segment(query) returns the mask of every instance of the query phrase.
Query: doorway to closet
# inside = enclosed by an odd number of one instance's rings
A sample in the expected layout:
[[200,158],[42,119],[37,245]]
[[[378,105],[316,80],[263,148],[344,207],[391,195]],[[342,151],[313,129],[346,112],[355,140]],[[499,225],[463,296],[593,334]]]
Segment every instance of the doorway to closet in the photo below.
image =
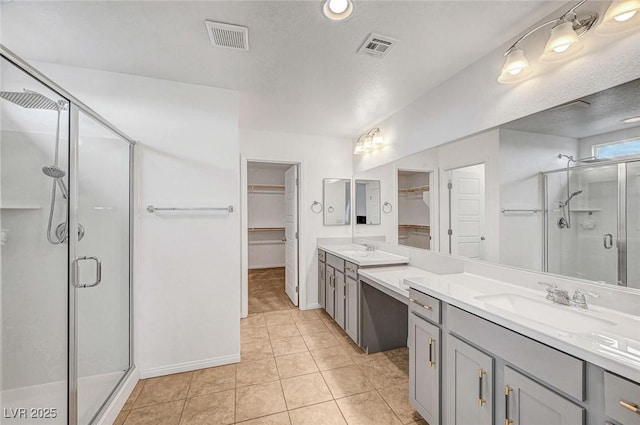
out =
[[299,232],[298,205],[299,192],[298,187],[298,164],[248,161],[247,166],[247,207],[248,299],[248,314],[295,309],[299,305],[298,249]]

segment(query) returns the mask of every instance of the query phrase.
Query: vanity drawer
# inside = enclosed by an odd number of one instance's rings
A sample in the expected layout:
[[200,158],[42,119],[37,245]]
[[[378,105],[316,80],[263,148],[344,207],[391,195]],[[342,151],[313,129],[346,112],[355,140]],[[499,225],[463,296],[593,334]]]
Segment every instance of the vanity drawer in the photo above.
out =
[[338,271],[343,272],[344,268],[345,262],[344,260],[338,257],[331,254],[326,254],[326,262],[327,264],[335,269],[340,270]]
[[349,262],[345,262],[345,268],[344,266],[345,274],[348,276],[354,279],[355,280],[357,280],[358,272],[358,266],[354,264]]
[[325,262],[326,260],[326,252],[321,250],[318,250],[318,261],[321,262]]
[[636,425],[640,424],[640,384],[630,381],[605,371],[604,378],[605,410],[605,415],[625,425]]
[[437,324],[441,324],[441,304],[440,300],[425,294],[410,287],[409,294],[409,307],[411,311],[417,313],[417,315],[433,322]]

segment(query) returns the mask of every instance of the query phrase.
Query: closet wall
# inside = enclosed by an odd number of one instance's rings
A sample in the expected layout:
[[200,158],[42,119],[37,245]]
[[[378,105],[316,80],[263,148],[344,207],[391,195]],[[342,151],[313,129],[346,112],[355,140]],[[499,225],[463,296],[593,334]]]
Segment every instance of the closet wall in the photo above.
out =
[[248,268],[253,269],[280,267],[284,267],[285,263],[284,226],[285,220],[284,173],[292,165],[267,163],[250,162],[247,167],[248,201]]
[[415,172],[398,170],[398,244],[426,249],[430,249],[430,235],[431,231],[430,220],[430,213],[431,197],[429,176],[429,172]]

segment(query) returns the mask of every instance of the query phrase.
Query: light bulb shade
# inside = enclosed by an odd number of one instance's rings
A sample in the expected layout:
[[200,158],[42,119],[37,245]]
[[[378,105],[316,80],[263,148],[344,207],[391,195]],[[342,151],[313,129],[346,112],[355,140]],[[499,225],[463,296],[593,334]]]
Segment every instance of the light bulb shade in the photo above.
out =
[[357,141],[354,150],[354,152],[352,152],[356,155],[360,155],[365,153],[364,146],[362,142],[361,141]]
[[640,0],[614,0],[608,8],[600,25],[596,28],[596,32],[603,34],[612,34],[640,28]]
[[573,22],[562,22],[554,27],[548,40],[540,60],[544,62],[553,62],[567,59],[570,56],[582,49],[582,45],[576,32],[573,28]]
[[343,21],[349,18],[353,14],[354,6],[352,0],[324,0],[322,8],[323,13],[329,20],[336,21]]
[[371,135],[372,143],[375,148],[379,148],[383,146],[385,142],[384,137],[381,131],[377,128],[371,133]]
[[512,48],[506,56],[505,62],[500,77],[499,75],[498,82],[504,84],[514,83],[527,78],[531,71],[529,63],[522,49],[518,48]]

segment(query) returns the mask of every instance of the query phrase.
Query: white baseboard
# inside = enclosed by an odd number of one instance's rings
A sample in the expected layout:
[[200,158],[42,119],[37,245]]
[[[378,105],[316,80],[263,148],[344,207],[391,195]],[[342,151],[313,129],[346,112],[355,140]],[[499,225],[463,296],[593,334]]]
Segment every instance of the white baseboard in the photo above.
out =
[[225,356],[210,359],[174,364],[161,367],[142,370],[140,372],[140,378],[145,379],[160,376],[190,371],[207,368],[219,366],[240,362],[240,354],[235,355]]
[[303,309],[302,307],[301,310],[306,310],[317,309],[322,308],[321,304],[317,303],[312,303],[314,304],[310,304],[306,305]]
[[134,365],[134,367],[121,388],[120,388],[110,405],[107,406],[105,411],[101,418],[96,423],[96,425],[113,425],[122,408],[126,402],[140,378],[138,370]]

